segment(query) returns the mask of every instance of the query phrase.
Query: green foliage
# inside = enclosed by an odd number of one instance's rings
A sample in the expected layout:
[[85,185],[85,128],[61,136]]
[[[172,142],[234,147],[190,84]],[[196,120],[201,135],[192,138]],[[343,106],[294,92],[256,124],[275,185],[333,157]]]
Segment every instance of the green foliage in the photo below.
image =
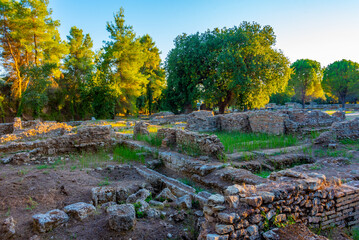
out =
[[189,35],[184,34],[177,37],[174,42],[175,46],[168,54],[165,67],[168,75],[168,87],[165,94],[165,99],[170,109],[175,112],[192,110],[193,104],[204,99],[206,106],[213,107],[218,106],[221,114],[228,105],[236,105],[243,109],[261,107],[268,103],[270,94],[283,91],[287,84],[290,74],[289,61],[281,52],[274,49],[275,39],[273,29],[269,26],[262,27],[256,23],[243,22],[239,27],[220,29]]
[[353,96],[359,99],[359,65],[358,63],[343,59],[343,60],[335,62],[327,66],[324,72],[323,82],[323,86],[326,92],[339,99],[342,104],[343,108],[344,108],[346,102],[347,96]]
[[323,71],[321,67],[319,62],[313,60],[307,59],[299,59],[290,66],[293,68],[293,73],[289,82],[288,85],[294,89],[295,95],[301,102],[304,109],[304,107],[306,102],[311,99],[316,98],[324,98],[324,93],[321,84],[323,75]]
[[57,66],[56,64],[45,64],[39,67],[35,65],[30,67],[26,70],[29,81],[25,92],[22,98],[20,103],[20,107],[18,112],[18,116],[20,116],[26,107],[31,109],[33,117],[35,118],[39,117],[43,109],[46,105],[48,101],[48,95],[46,91],[51,84],[51,75],[53,71]]
[[60,104],[64,106],[62,110],[70,114],[72,119],[80,119],[85,117],[88,112],[91,112],[91,106],[88,102],[89,86],[93,76],[94,66],[94,53],[92,50],[93,44],[89,34],[84,35],[82,30],[74,26],[70,30],[70,35],[67,36],[68,42],[69,53],[64,60],[64,77],[59,79],[59,84],[62,92],[61,96],[63,100]]
[[[26,69],[34,67],[40,67],[45,64],[59,64],[60,60],[67,50],[66,46],[61,40],[57,29],[59,25],[59,21],[54,21],[51,17],[51,11],[48,7],[48,0],[29,0],[15,1],[7,0],[0,3],[1,17],[0,24],[2,28],[0,39],[2,49],[1,54],[5,69],[9,75],[8,81],[12,83],[12,97],[17,101],[19,105],[24,93],[30,85],[29,82],[33,81],[32,85],[37,85],[36,78],[31,80],[27,73]],[[53,68],[52,75],[58,77],[61,73],[58,68]]]
[[127,148],[123,146],[118,146],[120,147],[116,147],[113,152],[113,157],[114,161],[118,161],[123,163],[127,163],[132,161],[137,162],[144,163],[145,161],[144,154],[143,156],[144,151],[138,150],[134,150]]
[[147,213],[143,211],[139,211],[139,210],[142,206],[143,205],[139,202],[137,202],[133,204],[135,208],[136,216],[138,218],[143,218],[147,216]]

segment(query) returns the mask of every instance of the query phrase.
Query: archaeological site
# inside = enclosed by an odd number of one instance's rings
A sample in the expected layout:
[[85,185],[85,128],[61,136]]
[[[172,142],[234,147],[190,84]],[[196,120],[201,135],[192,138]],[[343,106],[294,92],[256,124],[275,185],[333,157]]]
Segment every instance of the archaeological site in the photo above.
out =
[[135,0],[0,0],[0,240],[359,240],[359,0],[336,1],[200,0],[193,1]]
[[1,239],[205,239],[210,240],[233,239],[300,239],[328,239],[328,234],[336,234],[337,239],[350,239],[345,230],[359,224],[359,118],[352,118],[341,111],[331,115],[319,110],[280,109],[250,111],[215,115],[210,111],[198,111],[188,114],[176,115],[166,112],[136,119],[101,121],[56,122],[35,120],[27,121],[15,118],[13,122],[0,124],[1,159],[0,178],[0,212],[2,216]]

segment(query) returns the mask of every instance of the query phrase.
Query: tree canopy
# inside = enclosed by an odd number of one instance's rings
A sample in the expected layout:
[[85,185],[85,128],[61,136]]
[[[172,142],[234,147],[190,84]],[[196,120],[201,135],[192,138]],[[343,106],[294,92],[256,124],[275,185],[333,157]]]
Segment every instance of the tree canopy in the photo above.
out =
[[359,91],[359,64],[348,60],[343,60],[335,62],[327,66],[324,72],[323,85],[325,91],[329,93],[333,96],[339,99],[341,103],[343,108],[345,107],[346,100],[349,95],[354,96],[358,99]]
[[309,99],[316,98],[324,98],[324,93],[321,84],[323,75],[323,71],[321,67],[319,62],[313,60],[307,59],[299,59],[291,65],[292,70],[293,68],[293,73],[289,82],[289,85],[294,88],[295,95],[301,102],[304,109],[305,104]]
[[242,110],[261,108],[271,100],[282,104],[295,98],[304,105],[307,101],[327,98],[332,104],[339,100],[344,106],[345,102],[357,102],[359,98],[359,64],[348,60],[336,61],[323,70],[317,61],[306,59],[299,59],[290,66],[290,62],[281,51],[276,48],[276,38],[272,26],[262,26],[254,22],[245,22],[231,28],[217,28],[200,33],[178,35],[174,40],[174,45],[163,64],[160,57],[161,53],[153,38],[147,34],[138,36],[132,26],[126,23],[123,7],[114,14],[113,20],[105,25],[110,39],[104,43],[103,47],[94,52],[91,36],[74,25],[70,30],[66,41],[61,40],[58,30],[60,22],[52,18],[52,11],[49,7],[49,0],[1,0],[0,5],[0,60],[5,73],[0,80],[0,117],[2,121],[9,121],[15,116],[63,121],[95,118],[113,118],[119,115],[150,114],[157,111],[170,110],[176,113],[193,111],[199,104],[202,109],[218,109],[221,114],[230,106]]
[[263,107],[269,100],[269,95],[283,90],[286,86],[290,75],[289,60],[279,51],[274,48],[275,40],[273,29],[269,26],[262,27],[256,23],[243,22],[240,26],[227,29],[215,29],[211,31],[189,35],[184,34],[179,36],[175,39],[175,46],[168,55],[166,62],[168,88],[166,95],[166,99],[172,110],[184,110],[192,107],[198,101],[203,100],[208,107],[219,107],[219,111],[223,113],[225,108],[232,104],[244,109]]

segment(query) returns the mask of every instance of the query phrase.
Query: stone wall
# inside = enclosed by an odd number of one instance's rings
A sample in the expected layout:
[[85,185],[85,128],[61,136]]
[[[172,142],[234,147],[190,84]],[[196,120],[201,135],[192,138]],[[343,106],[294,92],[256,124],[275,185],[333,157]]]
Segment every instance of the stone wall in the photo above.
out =
[[6,159],[2,159],[2,162],[6,163],[11,162],[19,156],[15,155],[10,155],[20,151],[29,151],[25,153],[27,160],[24,160],[24,162],[29,161],[30,157],[44,154],[49,155],[65,153],[77,151],[99,149],[97,148],[104,147],[110,145],[111,141],[111,126],[91,126],[89,127],[83,127],[78,129],[76,133],[70,133],[55,137],[47,138],[49,139],[31,141],[21,142],[10,142],[6,144],[0,145],[0,153],[6,153],[11,154],[6,157]]
[[278,112],[270,111],[254,111],[252,112],[248,112],[248,117],[250,125],[251,131],[257,133],[264,133],[280,135],[280,134],[284,134],[286,130],[285,126],[285,122],[288,117],[287,115]]
[[303,110],[298,110],[294,111],[279,111],[283,114],[288,115],[288,119],[285,120],[286,133],[295,133],[308,131],[314,128],[319,129],[317,130],[329,128],[333,123],[341,121],[341,118],[333,116],[318,110],[309,111]]
[[333,116],[318,110],[311,111],[303,110],[283,110],[277,111],[262,110],[258,111],[252,111],[218,115],[214,116],[212,111],[198,111],[187,115],[187,124],[186,128],[192,131],[214,131],[218,130],[229,131],[254,132],[261,133],[278,134],[301,133],[306,133],[314,130],[319,131],[328,130],[333,123],[341,121],[341,118]]
[[148,128],[149,124],[143,121],[137,121],[135,124],[134,128],[133,133],[134,138],[137,139],[135,138],[139,135],[149,135],[149,133]]
[[338,180],[336,183],[327,181],[324,175],[313,173],[308,175],[288,170],[283,170],[270,176],[271,179],[275,181],[255,186],[248,185],[246,186],[234,185],[229,187],[224,191],[224,195],[212,195],[203,209],[205,220],[201,227],[201,234],[199,239],[259,239],[262,233],[279,226],[300,222],[313,227],[325,229],[333,225],[340,226],[352,226],[359,223],[359,181],[354,181],[342,186]]
[[214,131],[218,129],[218,116],[214,116],[213,112],[211,111],[207,111],[203,110],[201,111],[196,111],[191,113],[187,115],[187,124],[186,128],[189,130],[202,131]]
[[186,122],[187,120],[187,114],[182,114],[178,115],[171,115],[157,116],[153,117],[150,119],[150,123],[156,125],[173,124],[179,122]]
[[224,147],[216,135],[201,134],[199,133],[178,129],[168,129],[164,128],[158,130],[157,135],[159,138],[163,138],[162,143],[162,147],[171,147],[176,146],[181,149],[185,151],[197,152],[204,155],[212,156],[217,158],[223,156]]
[[0,126],[0,136],[2,135],[9,134],[13,132],[13,123],[1,123]]
[[330,144],[334,144],[339,140],[358,140],[359,138],[359,118],[355,118],[355,119],[347,121],[339,122],[334,123],[331,127],[329,131],[323,133],[314,140],[314,143],[320,145],[327,146]]
[[218,115],[219,121],[218,128],[219,130],[228,131],[233,131],[250,132],[251,130],[249,122],[248,114],[244,112],[242,113],[235,113]]

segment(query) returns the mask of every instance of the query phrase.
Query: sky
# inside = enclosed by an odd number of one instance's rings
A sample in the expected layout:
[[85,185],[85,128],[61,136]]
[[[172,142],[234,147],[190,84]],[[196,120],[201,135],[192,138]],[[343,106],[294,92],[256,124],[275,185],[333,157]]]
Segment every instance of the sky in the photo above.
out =
[[62,38],[65,39],[73,25],[83,29],[85,33],[89,33],[94,43],[94,50],[100,50],[104,40],[108,40],[108,33],[106,29],[106,22],[113,20],[113,14],[123,7],[125,11],[125,20],[127,25],[131,25],[138,36],[149,34],[153,39],[161,52],[161,57],[164,61],[167,54],[173,47],[173,41],[176,36],[183,33],[189,34],[199,32],[203,32],[208,29],[238,26],[243,21],[256,22],[262,25],[269,25],[273,27],[277,40],[276,48],[281,50],[292,62],[302,58],[307,58],[319,61],[324,67],[337,60],[346,59],[359,62],[359,0],[353,0],[208,0],[93,0],[50,0],[50,7],[53,11],[53,19],[60,20],[61,25],[59,29]]

